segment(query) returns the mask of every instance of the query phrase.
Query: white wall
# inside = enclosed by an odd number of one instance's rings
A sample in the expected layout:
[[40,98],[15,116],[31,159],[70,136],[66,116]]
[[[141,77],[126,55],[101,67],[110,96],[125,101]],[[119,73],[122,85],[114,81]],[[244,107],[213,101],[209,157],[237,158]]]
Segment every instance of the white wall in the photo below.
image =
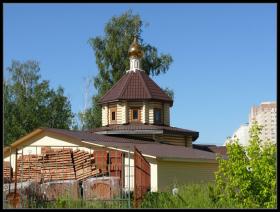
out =
[[158,165],[155,163],[150,163],[151,167],[150,174],[151,172],[151,191],[154,192],[158,191]]
[[130,159],[127,157],[125,157],[125,187],[128,191],[129,187],[131,192],[134,188],[134,163],[133,154],[130,154]]

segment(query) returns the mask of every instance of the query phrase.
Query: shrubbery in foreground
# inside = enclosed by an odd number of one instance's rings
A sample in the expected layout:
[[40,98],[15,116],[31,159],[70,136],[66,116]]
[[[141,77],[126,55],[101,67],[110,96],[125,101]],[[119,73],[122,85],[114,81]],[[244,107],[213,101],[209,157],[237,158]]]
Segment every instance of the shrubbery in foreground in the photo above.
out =
[[216,179],[213,197],[213,200],[217,202],[232,202],[236,207],[245,208],[276,208],[276,145],[271,143],[268,141],[265,142],[260,139],[260,135],[262,127],[254,123],[250,130],[250,134],[249,145],[245,147],[240,145],[237,139],[233,139],[227,146],[227,150],[228,160],[224,160],[219,157],[218,159],[219,163],[219,169],[216,175]]
[[168,192],[154,192],[148,193],[142,203],[141,207],[144,208],[215,208],[215,204],[214,203],[209,197],[209,188],[210,184],[192,184],[188,185],[178,186],[178,193],[175,195],[172,194],[172,188],[168,189]]

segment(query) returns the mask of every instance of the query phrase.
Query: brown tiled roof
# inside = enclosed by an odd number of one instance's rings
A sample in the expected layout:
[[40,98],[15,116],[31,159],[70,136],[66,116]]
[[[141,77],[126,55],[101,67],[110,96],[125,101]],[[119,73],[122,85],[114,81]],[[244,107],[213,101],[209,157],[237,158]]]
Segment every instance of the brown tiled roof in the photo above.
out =
[[73,131],[60,129],[48,128],[42,128],[46,131],[52,132],[78,139],[82,142],[83,141],[91,142],[95,144],[103,145],[106,147],[113,147],[133,151],[134,145],[138,149],[144,154],[154,156],[158,158],[175,158],[188,159],[209,160],[215,160],[216,157],[214,153],[209,152],[195,149],[187,147],[164,144],[159,143],[133,139],[129,139],[118,137],[114,137],[81,131]]
[[173,103],[173,101],[155,82],[151,79],[149,77],[144,71],[137,70],[136,72],[129,72],[124,75],[102,98],[101,96],[100,103],[102,104],[119,100],[157,100]]
[[136,124],[126,124],[124,125],[111,125],[93,129],[88,132],[92,132],[111,131],[117,131],[115,132],[122,131],[129,131],[130,133],[134,131],[147,130],[153,131],[154,130],[162,130],[163,132],[163,134],[179,134],[190,135],[193,137],[193,141],[197,139],[199,135],[199,132],[186,129],[179,128],[175,127],[160,125],[156,125]]
[[209,147],[210,150],[215,153],[223,155],[227,155],[227,153],[226,146],[217,146],[213,147]]

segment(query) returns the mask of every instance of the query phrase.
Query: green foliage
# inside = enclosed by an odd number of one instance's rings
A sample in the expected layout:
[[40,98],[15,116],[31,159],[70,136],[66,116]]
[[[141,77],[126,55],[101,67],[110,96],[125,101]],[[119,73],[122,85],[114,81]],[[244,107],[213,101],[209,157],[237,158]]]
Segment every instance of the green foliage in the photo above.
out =
[[167,54],[158,54],[157,48],[149,44],[142,42],[144,41],[140,37],[142,30],[143,23],[139,15],[134,15],[130,10],[119,16],[113,16],[105,26],[105,36],[103,37],[98,36],[94,38],[89,38],[89,43],[95,54],[95,58],[98,69],[98,74],[94,79],[94,86],[98,93],[92,97],[92,107],[88,109],[84,112],[79,114],[83,129],[88,129],[102,126],[101,125],[101,107],[98,103],[98,101],[125,73],[129,68],[128,50],[136,34],[140,38],[139,41],[143,49],[144,55],[141,62],[143,70],[145,70],[148,75],[158,75],[161,73],[165,73],[168,69],[173,60],[171,56]]
[[39,72],[40,70],[38,62],[34,61],[29,61],[22,63],[13,60],[11,65],[8,69],[10,79],[4,81],[4,127],[4,143],[7,145],[13,142],[17,139],[39,127],[45,127],[67,129],[71,126],[73,115],[71,111],[71,107],[70,102],[67,97],[64,96],[64,90],[60,86],[57,90],[49,89],[49,81],[44,80],[40,81],[40,76]]
[[227,144],[227,151],[228,159],[225,160],[218,156],[219,168],[216,174],[216,184],[213,196],[215,196],[214,200],[219,203],[231,202],[238,208],[276,208],[276,145],[269,142],[270,141],[264,142],[259,138],[262,128],[255,123],[254,123],[250,130],[250,138],[248,146],[242,146],[238,143],[238,139],[235,138]]
[[174,91],[171,89],[167,87],[162,90],[165,92],[173,101],[174,99]]
[[98,103],[98,102],[102,95],[101,94],[97,94],[92,97],[92,107],[91,107],[85,110],[87,111],[81,112],[78,115],[81,122],[81,126],[82,130],[95,128],[100,127],[101,127],[101,123],[102,117],[101,107]]
[[210,199],[209,194],[209,184],[201,183],[203,184],[189,184],[178,186],[178,194],[174,195],[172,193],[172,188],[170,187],[167,192],[157,192],[147,193],[141,205],[142,208],[214,208],[216,207],[212,200]]

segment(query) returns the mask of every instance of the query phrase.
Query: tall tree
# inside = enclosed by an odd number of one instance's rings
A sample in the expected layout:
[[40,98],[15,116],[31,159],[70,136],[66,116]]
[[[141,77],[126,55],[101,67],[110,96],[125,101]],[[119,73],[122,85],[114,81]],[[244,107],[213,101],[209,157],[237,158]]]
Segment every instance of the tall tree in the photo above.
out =
[[45,127],[69,129],[71,125],[73,116],[71,109],[70,101],[64,95],[64,90],[60,87],[56,90],[49,88],[49,81],[45,80],[40,81],[41,77],[39,73],[40,70],[38,62],[34,61],[29,61],[22,63],[18,61],[12,61],[12,63],[8,70],[10,78],[9,80],[4,80],[4,141],[5,145],[9,144],[24,135],[39,127]]
[[145,70],[148,75],[158,75],[167,71],[173,60],[169,54],[158,54],[157,48],[149,44],[143,42],[141,36],[143,23],[140,16],[132,14],[132,10],[130,10],[121,15],[112,17],[105,26],[105,36],[103,37],[98,36],[94,38],[89,38],[89,43],[95,54],[96,63],[98,68],[98,74],[94,79],[94,86],[98,93],[92,97],[92,107],[80,114],[80,118],[84,129],[87,129],[101,126],[101,107],[98,103],[99,99],[122,77],[129,68],[128,50],[133,40],[134,36],[137,36],[140,43],[143,49],[144,53],[142,60],[142,69]]

